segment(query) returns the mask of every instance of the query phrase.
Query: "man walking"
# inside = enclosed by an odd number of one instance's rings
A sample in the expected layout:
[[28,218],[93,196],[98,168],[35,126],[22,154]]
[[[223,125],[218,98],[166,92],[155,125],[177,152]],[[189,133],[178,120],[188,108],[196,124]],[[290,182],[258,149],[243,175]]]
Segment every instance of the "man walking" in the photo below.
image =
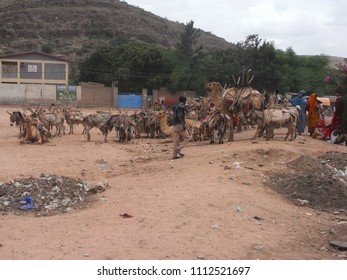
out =
[[180,96],[179,98],[179,102],[173,106],[173,115],[174,119],[173,130],[173,142],[174,140],[173,148],[173,152],[172,159],[177,159],[184,156],[184,155],[181,151],[188,143],[190,138],[188,134],[186,129],[185,116],[188,111],[188,107],[186,105],[187,98],[184,96]]

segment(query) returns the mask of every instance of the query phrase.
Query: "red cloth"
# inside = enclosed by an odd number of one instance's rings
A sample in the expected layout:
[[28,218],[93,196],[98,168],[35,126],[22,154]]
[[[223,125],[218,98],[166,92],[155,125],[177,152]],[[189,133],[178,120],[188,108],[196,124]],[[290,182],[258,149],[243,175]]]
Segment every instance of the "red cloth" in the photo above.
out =
[[327,127],[325,122],[323,118],[320,118],[318,122],[316,127],[317,131],[321,134],[321,138],[329,138],[331,133],[330,134],[330,129]]
[[233,124],[237,124],[238,122],[238,116],[239,115],[235,114],[233,116]]
[[331,124],[331,130],[334,131],[337,127],[342,125],[342,118],[336,115],[336,113],[334,113]]

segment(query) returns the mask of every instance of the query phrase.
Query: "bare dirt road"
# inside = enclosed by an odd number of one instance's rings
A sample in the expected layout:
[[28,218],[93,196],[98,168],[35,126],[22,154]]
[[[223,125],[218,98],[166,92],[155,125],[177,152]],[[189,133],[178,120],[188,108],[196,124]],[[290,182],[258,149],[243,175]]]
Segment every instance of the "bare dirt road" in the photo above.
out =
[[[95,128],[91,132],[91,141],[87,143],[86,136],[81,134],[82,127],[76,128],[76,134],[55,138],[49,143],[43,145],[29,144],[19,144],[17,128],[9,126],[9,115],[5,112],[20,109],[0,106],[0,182],[4,184],[32,177],[64,176],[79,179],[91,185],[101,183],[107,186],[105,191],[90,195],[89,199],[60,211],[53,212],[50,208],[34,209],[27,211],[1,209],[0,214],[0,259],[95,259],[144,259],[169,260],[202,258],[210,260],[215,259],[344,259],[345,252],[328,245],[338,232],[332,228],[347,220],[346,207],[339,205],[339,209],[333,209],[330,204],[312,208],[308,197],[308,205],[298,206],[295,202],[269,186],[271,174],[297,174],[290,170],[289,164],[303,156],[315,158],[332,151],[342,153],[347,152],[346,146],[334,145],[302,135],[292,142],[283,142],[284,134],[278,132],[274,140],[267,141],[263,139],[251,140],[255,130],[248,130],[234,135],[237,141],[211,145],[207,142],[191,143],[184,151],[187,156],[178,160],[170,160],[172,144],[158,139],[140,139],[124,144],[113,141],[114,131],[109,138],[109,143],[103,143],[103,136]],[[309,178],[313,186],[318,185],[321,174],[319,169],[317,175]],[[88,113],[93,110],[81,110]]]

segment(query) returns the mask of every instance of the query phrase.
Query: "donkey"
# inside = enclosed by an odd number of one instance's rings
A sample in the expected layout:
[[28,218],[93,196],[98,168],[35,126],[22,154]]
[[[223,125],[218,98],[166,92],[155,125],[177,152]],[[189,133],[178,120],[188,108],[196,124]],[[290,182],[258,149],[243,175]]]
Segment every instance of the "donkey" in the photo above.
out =
[[23,137],[24,135],[24,130],[25,120],[23,114],[19,111],[15,111],[11,113],[12,112],[7,111],[7,112],[10,116],[10,126],[12,126],[15,124],[18,128],[19,126],[19,135],[18,137],[19,139]]

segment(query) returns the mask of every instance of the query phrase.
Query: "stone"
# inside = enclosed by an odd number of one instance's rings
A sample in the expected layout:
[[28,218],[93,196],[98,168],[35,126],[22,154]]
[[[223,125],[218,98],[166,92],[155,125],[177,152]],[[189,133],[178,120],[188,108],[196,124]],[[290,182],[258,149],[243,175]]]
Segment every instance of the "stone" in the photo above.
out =
[[307,200],[297,199],[297,205],[300,206],[307,206],[309,203]]
[[347,243],[346,241],[332,240],[334,241],[330,241],[329,244],[332,246],[338,248],[336,249],[340,249],[347,250]]
[[68,198],[64,198],[61,203],[63,206],[67,206],[72,202],[70,198],[66,197]]

